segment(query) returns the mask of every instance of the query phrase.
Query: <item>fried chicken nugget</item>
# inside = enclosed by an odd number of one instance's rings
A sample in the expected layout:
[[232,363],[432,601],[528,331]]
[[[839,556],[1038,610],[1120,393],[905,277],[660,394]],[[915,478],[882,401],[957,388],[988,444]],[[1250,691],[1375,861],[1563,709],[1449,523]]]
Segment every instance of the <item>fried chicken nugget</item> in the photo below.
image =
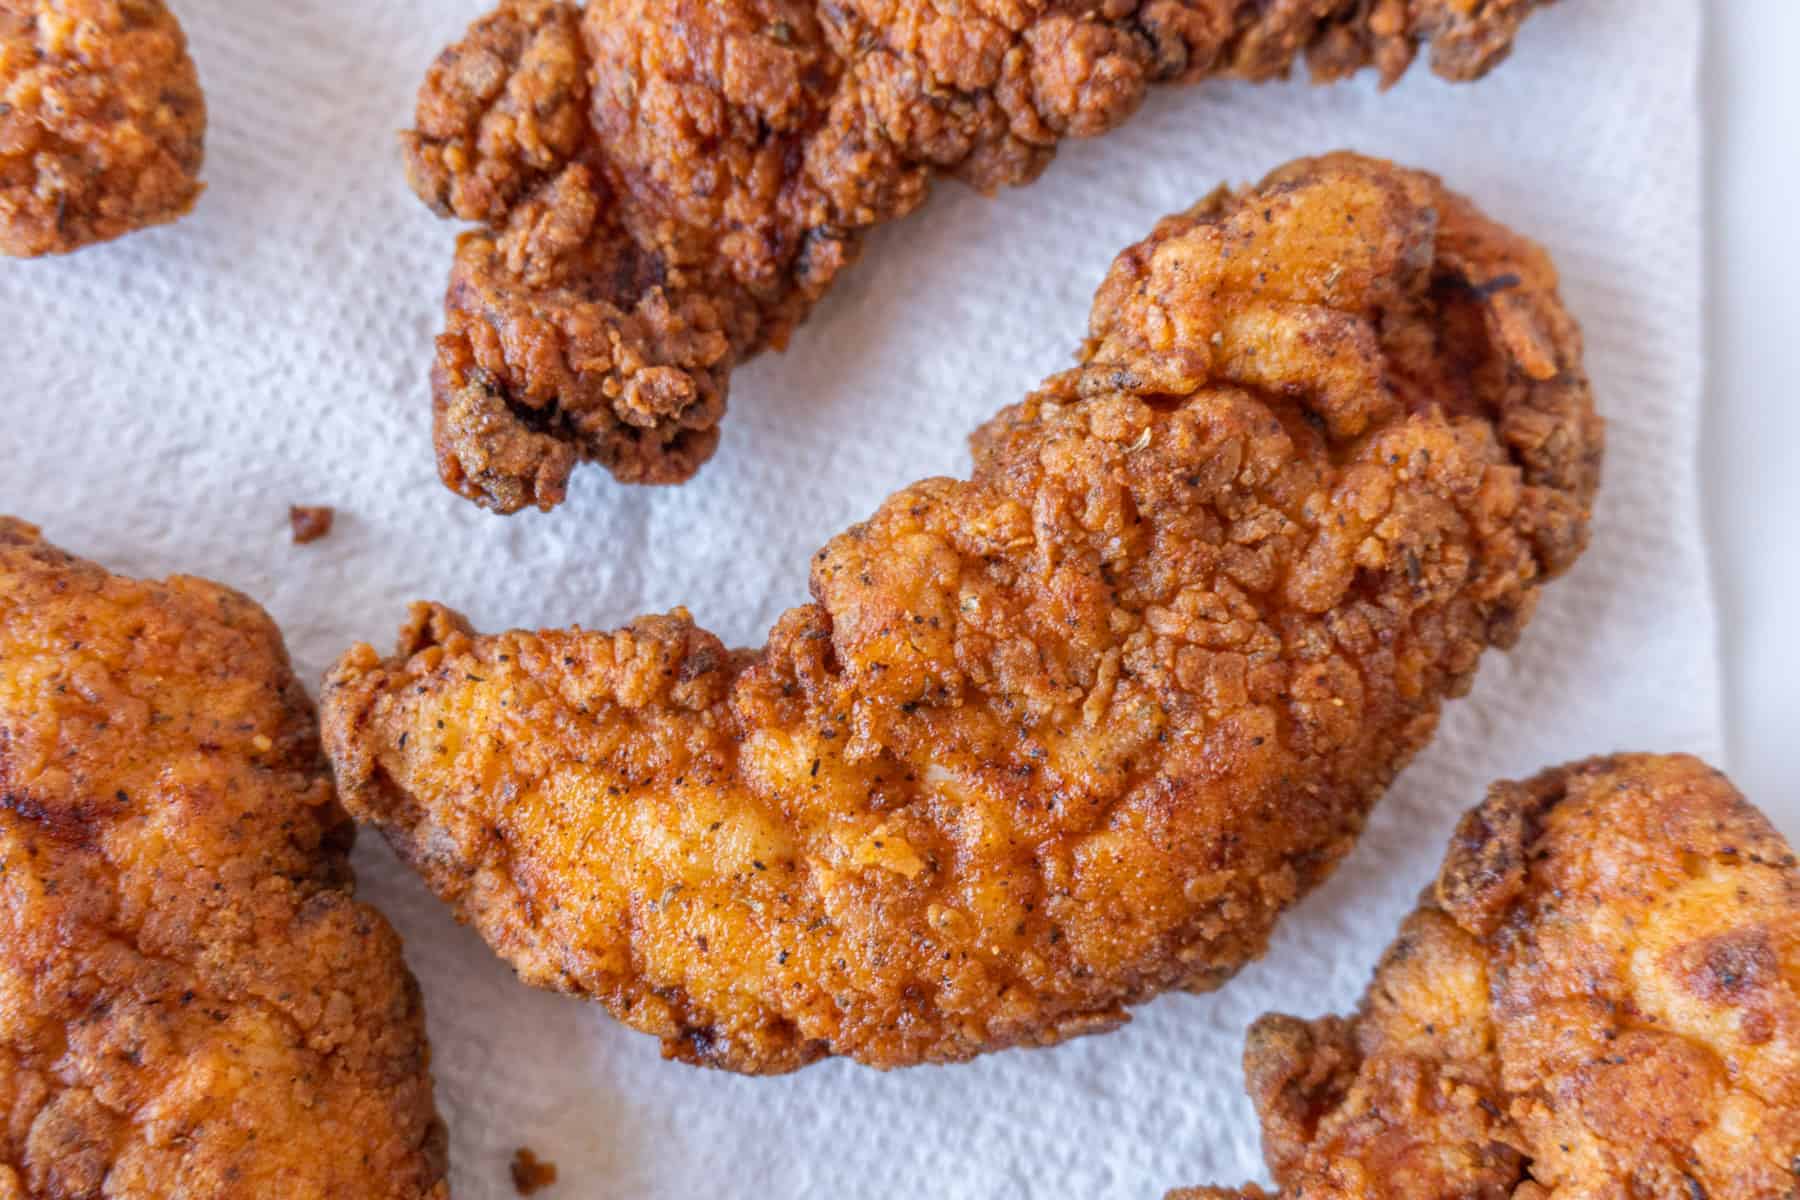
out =
[[[1380,962],[1360,1012],[1351,1019],[1266,1016],[1251,1029],[1245,1060],[1249,1086],[1263,1122],[1265,1154],[1286,1198],[1374,1200],[1773,1200],[1800,1195],[1800,866],[1787,843],[1724,777],[1693,758],[1623,755],[1551,770],[1525,783],[1500,783],[1460,824],[1438,879]],[[1259,1200],[1269,1193],[1255,1188],[1175,1192],[1170,1200]]]
[[405,153],[413,189],[439,213],[485,224],[459,241],[433,377],[436,446],[441,478],[458,493],[500,513],[559,504],[577,462],[598,461],[624,483],[680,483],[714,453],[732,366],[770,347],[780,349],[876,226],[915,210],[938,176],[953,176],[985,192],[1035,179],[1064,137],[1100,135],[1133,114],[1151,83],[1281,76],[1304,54],[1316,78],[1335,79],[1372,65],[1391,83],[1429,41],[1435,71],[1453,80],[1475,79],[1503,58],[1524,18],[1550,0],[1318,0],[1010,0],[1006,3],[768,0],[506,0],[436,61],[423,87]]
[[399,939],[379,913],[350,899],[353,826],[333,797],[312,711],[271,620],[244,596],[200,579],[132,582],[50,548],[29,525],[0,517],[0,1196],[10,1200],[239,1200],[447,1200],[445,1131],[434,1110],[420,994],[402,959]]
[[203,189],[197,178],[203,162],[207,108],[179,21],[159,0],[0,0],[0,254],[26,257],[65,253],[185,216]]
[[813,603],[786,613],[762,651],[729,651],[680,611],[619,630],[476,635],[451,611],[419,605],[394,659],[355,647],[326,681],[324,733],[344,797],[532,984],[595,997],[678,1059],[748,1072],[784,1072],[833,1053],[881,1067],[956,1060],[1118,1026],[1128,1006],[1169,988],[1212,989],[1264,951],[1275,917],[1343,857],[1390,779],[1432,733],[1442,699],[1467,689],[1484,646],[1514,642],[1546,581],[1569,566],[1584,546],[1603,437],[1550,262],[1538,248],[1488,221],[1430,176],[1348,154],[1294,163],[1246,192],[1220,191],[1121,256],[1099,293],[1082,362],[976,433],[972,480],[929,479],[899,493],[813,560]]

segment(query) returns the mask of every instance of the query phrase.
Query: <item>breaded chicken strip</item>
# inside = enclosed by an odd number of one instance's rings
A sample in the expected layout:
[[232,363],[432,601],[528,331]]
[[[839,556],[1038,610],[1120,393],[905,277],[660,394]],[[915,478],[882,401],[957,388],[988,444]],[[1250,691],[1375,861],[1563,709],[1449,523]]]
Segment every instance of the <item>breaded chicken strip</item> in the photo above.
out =
[[876,226],[913,211],[943,175],[988,192],[1035,179],[1064,137],[1100,135],[1132,115],[1152,83],[1283,76],[1304,55],[1317,79],[1335,79],[1372,65],[1391,83],[1429,41],[1434,69],[1448,79],[1475,79],[1503,58],[1524,18],[1550,0],[990,0],[878,0],[506,0],[437,61],[424,84],[406,150],[412,186],[438,213],[485,224],[459,242],[434,373],[435,437],[441,477],[457,492],[500,513],[559,504],[577,462],[598,461],[625,483],[680,483],[714,453],[732,366],[769,347],[780,349]]
[[[1723,777],[1693,758],[1628,755],[1576,763],[1522,783],[1501,783],[1461,822],[1439,877],[1381,961],[1360,1012],[1351,1019],[1266,1016],[1251,1029],[1245,1062],[1271,1168],[1289,1200],[1773,1200],[1800,1195],[1800,868],[1789,845]],[[1265,1200],[1269,1193],[1255,1188],[1175,1192],[1170,1200]]]
[[354,648],[327,679],[325,733],[344,797],[532,984],[593,996],[684,1060],[749,1072],[782,1072],[834,1053],[882,1067],[955,1060],[1117,1026],[1130,1005],[1170,988],[1212,989],[1263,951],[1277,914],[1331,871],[1394,774],[1431,735],[1442,699],[1467,689],[1483,648],[1516,639],[1544,583],[1581,551],[1602,448],[1574,325],[1558,303],[1550,261],[1425,175],[1347,154],[1292,164],[1244,193],[1219,192],[1121,256],[1100,291],[1082,361],[976,434],[973,478],[916,483],[816,556],[811,604],[785,614],[764,650],[731,652],[680,612],[611,632],[475,635],[455,613],[420,605],[394,659]]
[[421,1000],[394,932],[377,912],[352,900],[348,857],[354,829],[334,798],[319,749],[314,715],[269,618],[244,596],[199,579],[132,582],[46,546],[30,526],[0,517],[0,1196],[10,1200],[238,1200],[445,1200],[445,1132],[434,1111]]
[[25,257],[65,253],[146,227],[173,221],[190,211],[203,188],[196,180],[204,158],[205,102],[180,24],[160,0],[0,0],[0,254]]

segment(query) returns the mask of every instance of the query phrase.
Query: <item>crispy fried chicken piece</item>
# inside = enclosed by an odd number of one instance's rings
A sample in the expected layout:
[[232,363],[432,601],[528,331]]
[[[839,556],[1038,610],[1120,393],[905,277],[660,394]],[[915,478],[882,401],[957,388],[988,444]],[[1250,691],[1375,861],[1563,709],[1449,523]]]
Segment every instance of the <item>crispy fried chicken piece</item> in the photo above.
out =
[[1451,80],[1475,79],[1503,58],[1526,15],[1550,0],[988,0],[979,3],[769,0],[506,0],[436,61],[424,85],[406,152],[412,186],[438,213],[485,224],[458,246],[433,378],[436,446],[442,479],[461,495],[502,513],[559,504],[577,462],[598,461],[624,483],[680,483],[714,453],[732,366],[769,347],[780,349],[876,226],[916,209],[938,176],[954,176],[985,192],[1033,180],[1064,137],[1102,134],[1133,114],[1151,83],[1282,76],[1304,54],[1316,79],[1335,79],[1371,65],[1392,83],[1428,41],[1434,70]]
[[1441,701],[1467,689],[1484,646],[1514,642],[1546,581],[1582,550],[1602,446],[1573,323],[1560,306],[1547,256],[1421,174],[1342,154],[1288,165],[1253,190],[1217,193],[1121,256],[1099,294],[1082,361],[977,433],[972,480],[929,479],[899,493],[813,560],[813,603],[785,614],[764,650],[731,652],[679,611],[618,630],[475,635],[455,613],[419,605],[393,659],[356,647],[326,681],[325,736],[348,807],[381,827],[402,856],[532,984],[595,997],[680,1059],[749,1072],[780,1072],[835,1053],[881,1067],[960,1060],[1005,1046],[1046,1044],[1121,1024],[1128,1006],[1171,988],[1212,989],[1263,951],[1276,916],[1349,850],[1372,803],[1433,730]]
[[[1284,1198],[1361,1200],[1775,1200],[1800,1194],[1800,867],[1786,842],[1722,775],[1687,756],[1624,755],[1557,768],[1524,783],[1501,783],[1461,822],[1440,875],[1379,965],[1361,1011],[1351,1019],[1266,1016],[1252,1028],[1245,1057],[1249,1087],[1263,1122],[1265,1151]],[[1256,1200],[1269,1194],[1255,1188],[1175,1192],[1170,1200]]]
[[185,216],[199,197],[206,121],[205,100],[178,21],[160,0],[0,0],[0,254],[25,257],[65,253]]
[[48,547],[30,526],[0,517],[0,1196],[12,1200],[224,1200],[251,1196],[303,1200],[445,1200],[446,1134],[434,1111],[420,995],[385,919],[350,897],[352,825],[333,797],[311,708],[270,619],[246,597],[200,579],[132,582]]

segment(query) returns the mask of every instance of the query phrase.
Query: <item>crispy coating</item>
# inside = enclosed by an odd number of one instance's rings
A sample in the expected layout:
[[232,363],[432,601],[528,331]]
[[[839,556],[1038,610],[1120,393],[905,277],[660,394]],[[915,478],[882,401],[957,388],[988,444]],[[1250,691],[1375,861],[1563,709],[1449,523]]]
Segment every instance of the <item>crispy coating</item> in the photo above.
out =
[[0,0],[0,254],[25,257],[65,253],[185,216],[199,197],[206,121],[205,100],[178,21],[160,0]]
[[0,517],[0,1196],[8,1200],[223,1200],[250,1196],[305,1200],[447,1200],[445,1132],[434,1111],[420,995],[385,919],[350,897],[352,825],[335,800],[317,740],[316,719],[269,618],[247,598],[203,580],[127,581],[45,545],[30,526]]
[[[1245,1058],[1249,1087],[1263,1122],[1265,1152],[1284,1197],[1330,1200],[1774,1200],[1800,1195],[1800,867],[1785,840],[1721,775],[1689,756],[1624,755],[1555,768],[1525,783],[1499,783],[1458,828],[1439,877],[1379,964],[1360,1013],[1351,1019],[1267,1016],[1252,1027]],[[1170,1200],[1267,1200],[1266,1191],[1177,1191]]]
[[1335,79],[1372,65],[1391,83],[1429,41],[1434,69],[1449,79],[1475,79],[1505,56],[1522,21],[1549,0],[986,0],[977,3],[768,0],[506,0],[436,61],[424,85],[406,152],[412,186],[436,211],[485,225],[459,241],[433,377],[436,445],[442,479],[461,494],[501,513],[559,504],[577,462],[598,461],[625,483],[680,483],[715,451],[731,367],[766,348],[780,349],[876,226],[913,211],[939,176],[950,175],[986,192],[1035,179],[1064,137],[1099,135],[1124,121],[1152,83],[1282,76],[1304,54],[1316,79]]
[[593,996],[681,1059],[748,1072],[781,1072],[834,1053],[882,1067],[961,1060],[1002,1046],[1047,1044],[1123,1023],[1126,1006],[1170,988],[1211,989],[1263,951],[1276,916],[1348,851],[1370,806],[1433,729],[1442,699],[1466,690],[1484,646],[1514,641],[1545,582],[1582,549],[1602,446],[1573,323],[1560,307],[1548,258],[1422,174],[1342,154],[1289,165],[1253,190],[1217,193],[1121,256],[1099,294],[1082,363],[977,432],[972,480],[929,479],[904,490],[814,558],[811,604],[786,613],[763,650],[731,652],[679,611],[618,630],[475,635],[455,613],[419,605],[393,659],[356,647],[327,679],[324,727],[344,797],[532,984]]

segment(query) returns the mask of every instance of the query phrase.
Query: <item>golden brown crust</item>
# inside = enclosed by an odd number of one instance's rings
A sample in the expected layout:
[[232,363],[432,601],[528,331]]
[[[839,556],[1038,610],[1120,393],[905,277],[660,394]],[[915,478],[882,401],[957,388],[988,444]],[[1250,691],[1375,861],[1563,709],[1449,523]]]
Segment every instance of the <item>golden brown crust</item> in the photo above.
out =
[[199,196],[206,121],[205,99],[179,23],[160,0],[0,0],[0,253],[24,257],[65,253],[186,215]]
[[389,924],[349,896],[351,825],[332,795],[311,710],[270,619],[248,599],[202,579],[132,582],[48,547],[27,524],[0,517],[0,1196],[37,1200],[281,1197],[299,1200],[445,1200],[445,1134],[434,1112],[420,997]]
[[[1463,820],[1437,881],[1382,959],[1361,1012],[1352,1020],[1266,1017],[1252,1028],[1245,1060],[1250,1090],[1263,1121],[1266,1154],[1283,1196],[1317,1200],[1438,1200],[1442,1198],[1767,1200],[1800,1195],[1800,868],[1783,838],[1720,774],[1691,758],[1623,755],[1555,769],[1523,784],[1501,783]],[[1172,1197],[1230,1197],[1232,1192],[1172,1193]]]
[[1056,377],[976,434],[974,478],[916,483],[820,552],[812,566],[813,603],[785,614],[762,652],[732,652],[678,611],[607,634],[576,631],[477,637],[455,613],[420,605],[394,659],[355,648],[326,681],[325,735],[344,795],[530,983],[593,996],[680,1058],[749,1072],[785,1071],[833,1053],[887,1068],[1057,1041],[1124,1022],[1125,1007],[1169,988],[1212,988],[1262,953],[1276,916],[1348,851],[1372,802],[1432,731],[1441,700],[1466,689],[1484,646],[1512,642],[1546,581],[1583,547],[1602,443],[1574,330],[1541,251],[1485,221],[1429,176],[1343,154],[1291,165],[1258,190],[1218,195],[1122,255],[1098,297],[1084,366]]
[[500,512],[559,504],[576,463],[596,460],[625,482],[672,483],[688,478],[713,452],[733,364],[785,341],[842,270],[856,259],[867,230],[916,209],[937,177],[951,174],[986,192],[1035,179],[1064,137],[1099,135],[1134,113],[1149,85],[1221,75],[1260,79],[1284,74],[1304,54],[1322,80],[1373,65],[1391,83],[1429,41],[1435,70],[1451,79],[1477,78],[1504,56],[1526,15],[1549,0],[1288,0],[1274,5],[1221,0],[1013,0],[972,4],[762,0],[507,0],[439,58],[427,78],[406,147],[410,182],[433,209],[487,226],[463,238],[453,270],[434,380],[439,471],[454,490]]

